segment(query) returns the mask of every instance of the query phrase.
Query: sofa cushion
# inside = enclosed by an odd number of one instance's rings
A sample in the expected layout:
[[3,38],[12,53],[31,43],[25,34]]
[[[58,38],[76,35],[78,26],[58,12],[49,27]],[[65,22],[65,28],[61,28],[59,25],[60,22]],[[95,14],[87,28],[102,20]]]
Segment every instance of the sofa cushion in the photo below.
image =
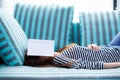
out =
[[71,33],[70,37],[71,35],[71,43],[75,43],[79,45],[81,45],[82,34],[81,33],[81,27],[79,23],[72,23],[72,28]]
[[103,12],[80,12],[79,19],[82,31],[82,46],[87,46],[89,44],[94,43],[100,45],[108,45],[108,44],[117,33],[120,32],[120,12],[118,11],[105,11]]
[[66,45],[69,44],[69,36],[70,30],[73,14],[73,7],[69,6],[68,7],[52,5],[46,5],[48,6],[40,5],[23,4],[18,3],[18,4],[15,5],[15,7],[14,16],[25,32],[28,38],[31,39],[38,39],[51,40],[55,40],[55,51],[60,48],[61,48]]
[[28,41],[27,43],[27,38],[24,32],[17,22],[14,18],[13,16],[7,14],[7,11],[0,10],[0,56],[6,64],[11,65],[22,65],[24,62],[24,58],[25,52],[27,48],[28,44],[27,46]]

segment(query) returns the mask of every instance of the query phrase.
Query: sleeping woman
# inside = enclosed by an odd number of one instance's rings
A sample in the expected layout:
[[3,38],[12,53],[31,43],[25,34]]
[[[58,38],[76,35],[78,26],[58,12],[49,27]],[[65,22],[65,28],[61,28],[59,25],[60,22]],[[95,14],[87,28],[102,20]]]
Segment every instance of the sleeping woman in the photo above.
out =
[[45,58],[43,56],[43,62],[48,62],[48,64],[55,66],[68,67],[68,68],[85,69],[104,69],[115,68],[120,67],[120,34],[119,32],[107,46],[103,45],[104,46],[99,46],[95,44],[91,44],[86,47],[80,46],[76,44],[74,44],[74,43],[64,47],[64,48],[61,49],[56,52],[55,52],[54,56],[49,57]]

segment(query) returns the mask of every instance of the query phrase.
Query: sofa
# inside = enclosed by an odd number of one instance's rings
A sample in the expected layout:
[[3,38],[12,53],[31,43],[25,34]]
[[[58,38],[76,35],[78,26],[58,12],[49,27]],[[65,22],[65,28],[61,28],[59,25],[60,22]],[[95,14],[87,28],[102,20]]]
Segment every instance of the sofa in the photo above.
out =
[[17,3],[14,10],[14,14],[15,15],[11,16],[5,11],[0,9],[0,80],[119,80],[120,78],[120,68],[108,69],[99,70],[79,69],[74,69],[58,67],[44,67],[40,66],[38,67],[28,66],[24,65],[26,53],[28,46],[28,39],[36,39],[53,40],[55,41],[55,45],[54,49],[55,51],[71,43],[76,43],[81,46],[86,46],[89,44],[94,43],[100,45],[107,45],[112,39],[120,30],[120,12],[118,11],[112,11],[90,12],[79,12],[79,22],[74,22],[72,21],[74,13],[74,7],[72,6],[49,5],[37,5],[25,4]]

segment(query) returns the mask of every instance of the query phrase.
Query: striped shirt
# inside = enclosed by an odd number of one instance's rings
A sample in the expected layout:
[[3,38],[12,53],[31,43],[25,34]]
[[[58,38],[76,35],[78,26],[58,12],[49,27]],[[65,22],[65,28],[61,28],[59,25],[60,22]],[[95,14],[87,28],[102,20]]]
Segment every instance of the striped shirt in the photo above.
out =
[[64,65],[71,62],[71,65],[68,67],[73,68],[80,69],[78,68],[87,69],[102,69],[104,68],[103,63],[106,62],[120,62],[120,49],[118,48],[109,47],[105,46],[100,46],[100,50],[96,51],[93,50],[86,47],[83,47],[81,46],[76,45],[64,51],[53,59],[53,61],[55,64],[59,64]]

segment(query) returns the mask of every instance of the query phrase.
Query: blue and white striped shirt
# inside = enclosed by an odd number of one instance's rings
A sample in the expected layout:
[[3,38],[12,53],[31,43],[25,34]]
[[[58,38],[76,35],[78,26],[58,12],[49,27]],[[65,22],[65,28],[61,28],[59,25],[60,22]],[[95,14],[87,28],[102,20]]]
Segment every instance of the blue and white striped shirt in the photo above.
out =
[[63,52],[53,59],[53,60],[55,64],[59,64],[64,65],[70,62],[70,61],[74,62],[68,67],[75,68],[79,69],[77,68],[90,69],[102,69],[104,68],[103,63],[106,62],[120,62],[120,50],[116,48],[109,47],[103,46],[101,46],[100,50],[96,51],[95,51],[91,49],[85,48],[87,47],[77,46],[78,45],[74,46],[64,51]]
[[[93,50],[86,47],[84,47],[76,45],[64,51],[53,59],[53,61],[55,64],[59,64],[64,65],[71,62],[73,63],[68,67],[74,68],[78,68],[77,69],[81,68],[86,69],[102,69],[104,68],[103,63],[106,62],[120,62],[120,33],[118,33],[117,37],[116,37],[112,40],[108,46],[100,46],[100,50],[96,51]],[[115,41],[116,39],[118,42],[118,43]],[[116,45],[118,46],[115,46]]]

